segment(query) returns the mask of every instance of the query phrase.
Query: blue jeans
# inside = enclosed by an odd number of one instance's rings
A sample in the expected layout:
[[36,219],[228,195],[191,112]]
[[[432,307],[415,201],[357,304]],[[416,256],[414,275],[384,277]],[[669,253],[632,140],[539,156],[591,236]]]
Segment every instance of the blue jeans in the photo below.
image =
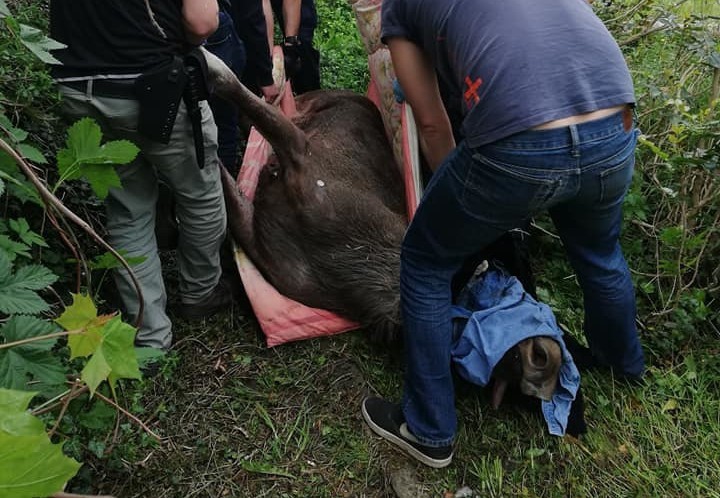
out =
[[[217,97],[210,97],[209,102],[218,130],[218,155],[223,165],[234,177],[237,173],[238,125],[239,120],[237,106]],[[219,17],[219,23],[218,28],[215,32],[207,41],[205,47],[224,62],[236,75],[240,79],[246,63],[246,53],[243,43],[239,38],[235,30],[233,21],[229,14],[221,10]]]
[[619,244],[623,200],[632,179],[637,130],[624,130],[622,112],[599,120],[555,129],[526,131],[488,145],[471,150],[464,141],[447,157],[432,179],[404,239],[401,255],[401,305],[405,332],[406,364],[403,399],[403,411],[410,430],[423,445],[438,447],[451,444],[457,429],[450,361],[452,337],[451,315],[451,280],[465,259],[543,210],[549,211],[583,291],[585,312],[585,333],[594,354],[619,374],[636,377],[644,372],[644,359],[635,324],[635,294],[629,271]]

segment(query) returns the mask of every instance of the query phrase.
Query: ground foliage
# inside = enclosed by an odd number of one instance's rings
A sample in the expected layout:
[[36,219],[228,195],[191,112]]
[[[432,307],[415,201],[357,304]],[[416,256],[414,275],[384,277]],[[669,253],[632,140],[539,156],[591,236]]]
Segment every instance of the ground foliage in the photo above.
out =
[[[466,485],[479,496],[718,496],[720,419],[719,271],[718,98],[720,91],[717,3],[700,1],[671,4],[662,0],[624,0],[593,5],[621,43],[634,77],[638,99],[637,118],[642,134],[634,183],[626,201],[623,243],[638,290],[638,322],[650,365],[645,385],[629,387],[595,371],[583,376],[590,433],[580,441],[549,437],[539,416],[508,406],[492,412],[484,393],[460,384],[458,399],[460,425],[455,462],[445,470],[430,470],[410,461],[370,434],[359,416],[359,401],[369,393],[398,397],[403,369],[397,355],[368,345],[362,331],[267,350],[246,303],[199,325],[176,320],[176,343],[156,379],[116,385],[116,394],[145,427],[118,416],[115,407],[81,396],[66,404],[64,416],[35,409],[56,441],[64,441],[64,453],[85,463],[70,486],[74,492],[102,492],[124,497],[235,496],[369,496],[450,496]],[[24,316],[3,320],[0,336],[17,338],[18,320],[39,320],[36,331],[50,333],[60,330],[46,318],[61,315],[63,306],[46,290],[51,278],[34,266],[50,268],[60,279],[53,288],[77,281],[76,260],[44,225],[43,209],[23,207],[34,203],[20,176],[16,183],[4,177],[4,220],[0,227],[0,245],[9,255],[0,283],[26,282],[21,292],[41,292],[50,309],[41,317]],[[56,173],[55,155],[64,146],[65,134],[54,111],[58,99],[41,62],[4,25],[0,33],[0,99],[5,117],[0,123],[28,159],[51,158],[46,176],[50,185],[62,184],[72,168]],[[317,34],[325,86],[363,91],[367,84],[366,62],[349,6],[343,0],[317,0],[320,22]],[[577,284],[548,219],[540,217],[533,225],[534,257],[542,297],[574,335],[581,337],[582,307]],[[34,370],[31,375],[58,379],[60,362],[82,371],[82,353],[87,343],[71,345],[61,338],[50,344],[38,341],[18,356],[51,358],[46,371]],[[18,22],[46,29],[46,2],[8,1]],[[84,201],[75,205],[98,229],[97,202],[84,185],[69,181],[57,191]],[[108,256],[98,255],[88,267],[103,271],[114,265]],[[105,382],[95,392],[109,399],[114,394]],[[13,409],[23,412],[30,400],[13,400]],[[163,254],[166,269],[173,269],[173,254]],[[171,292],[176,285],[173,271],[165,275]],[[38,274],[17,280],[19,271]],[[29,425],[37,436],[37,422]]]

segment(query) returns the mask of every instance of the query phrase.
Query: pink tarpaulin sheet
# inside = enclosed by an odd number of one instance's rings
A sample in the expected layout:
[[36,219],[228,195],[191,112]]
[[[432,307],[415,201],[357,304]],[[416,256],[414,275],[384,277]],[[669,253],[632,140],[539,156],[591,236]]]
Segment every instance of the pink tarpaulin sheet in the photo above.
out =
[[[269,347],[275,346],[288,342],[341,333],[359,328],[359,324],[346,319],[326,310],[308,307],[279,293],[263,276],[242,250],[236,247],[235,252],[235,260],[247,295],[256,317],[265,336]],[[271,151],[270,145],[255,128],[252,128],[237,181],[238,187],[251,201],[254,197],[260,171],[267,162]],[[414,213],[419,197],[417,186],[418,171],[416,146],[417,140],[412,119],[408,119],[403,105],[403,154],[405,158],[402,167],[406,188],[406,199],[409,217]],[[280,102],[280,108],[288,116],[295,114],[295,103],[289,83],[285,83]],[[367,96],[378,106],[379,100],[377,86],[371,82]]]

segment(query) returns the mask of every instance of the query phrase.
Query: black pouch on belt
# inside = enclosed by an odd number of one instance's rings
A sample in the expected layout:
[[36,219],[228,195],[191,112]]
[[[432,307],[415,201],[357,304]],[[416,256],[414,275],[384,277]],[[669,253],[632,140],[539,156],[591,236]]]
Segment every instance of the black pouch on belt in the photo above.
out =
[[136,92],[140,107],[139,114],[138,131],[150,139],[165,144],[169,143],[170,137],[177,115],[179,103],[186,89],[188,82],[188,76],[184,67],[184,60],[180,57],[174,57],[172,62],[146,72],[138,77],[135,84]]
[[199,105],[199,102],[207,99],[209,94],[207,86],[207,63],[201,49],[194,49],[185,56],[185,71],[188,77],[188,82],[183,97],[192,127],[197,162],[201,170],[204,166],[204,139],[202,125],[202,111]]

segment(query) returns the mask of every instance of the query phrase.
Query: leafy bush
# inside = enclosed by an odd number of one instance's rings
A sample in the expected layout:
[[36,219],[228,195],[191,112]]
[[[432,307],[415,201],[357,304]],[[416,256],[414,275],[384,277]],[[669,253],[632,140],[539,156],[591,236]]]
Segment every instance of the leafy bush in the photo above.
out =
[[322,86],[326,88],[349,89],[363,94],[366,92],[369,79],[366,54],[361,42],[359,34],[355,26],[354,15],[350,6],[346,0],[329,0],[317,3],[319,23],[315,35],[315,44],[321,55],[321,74]]

